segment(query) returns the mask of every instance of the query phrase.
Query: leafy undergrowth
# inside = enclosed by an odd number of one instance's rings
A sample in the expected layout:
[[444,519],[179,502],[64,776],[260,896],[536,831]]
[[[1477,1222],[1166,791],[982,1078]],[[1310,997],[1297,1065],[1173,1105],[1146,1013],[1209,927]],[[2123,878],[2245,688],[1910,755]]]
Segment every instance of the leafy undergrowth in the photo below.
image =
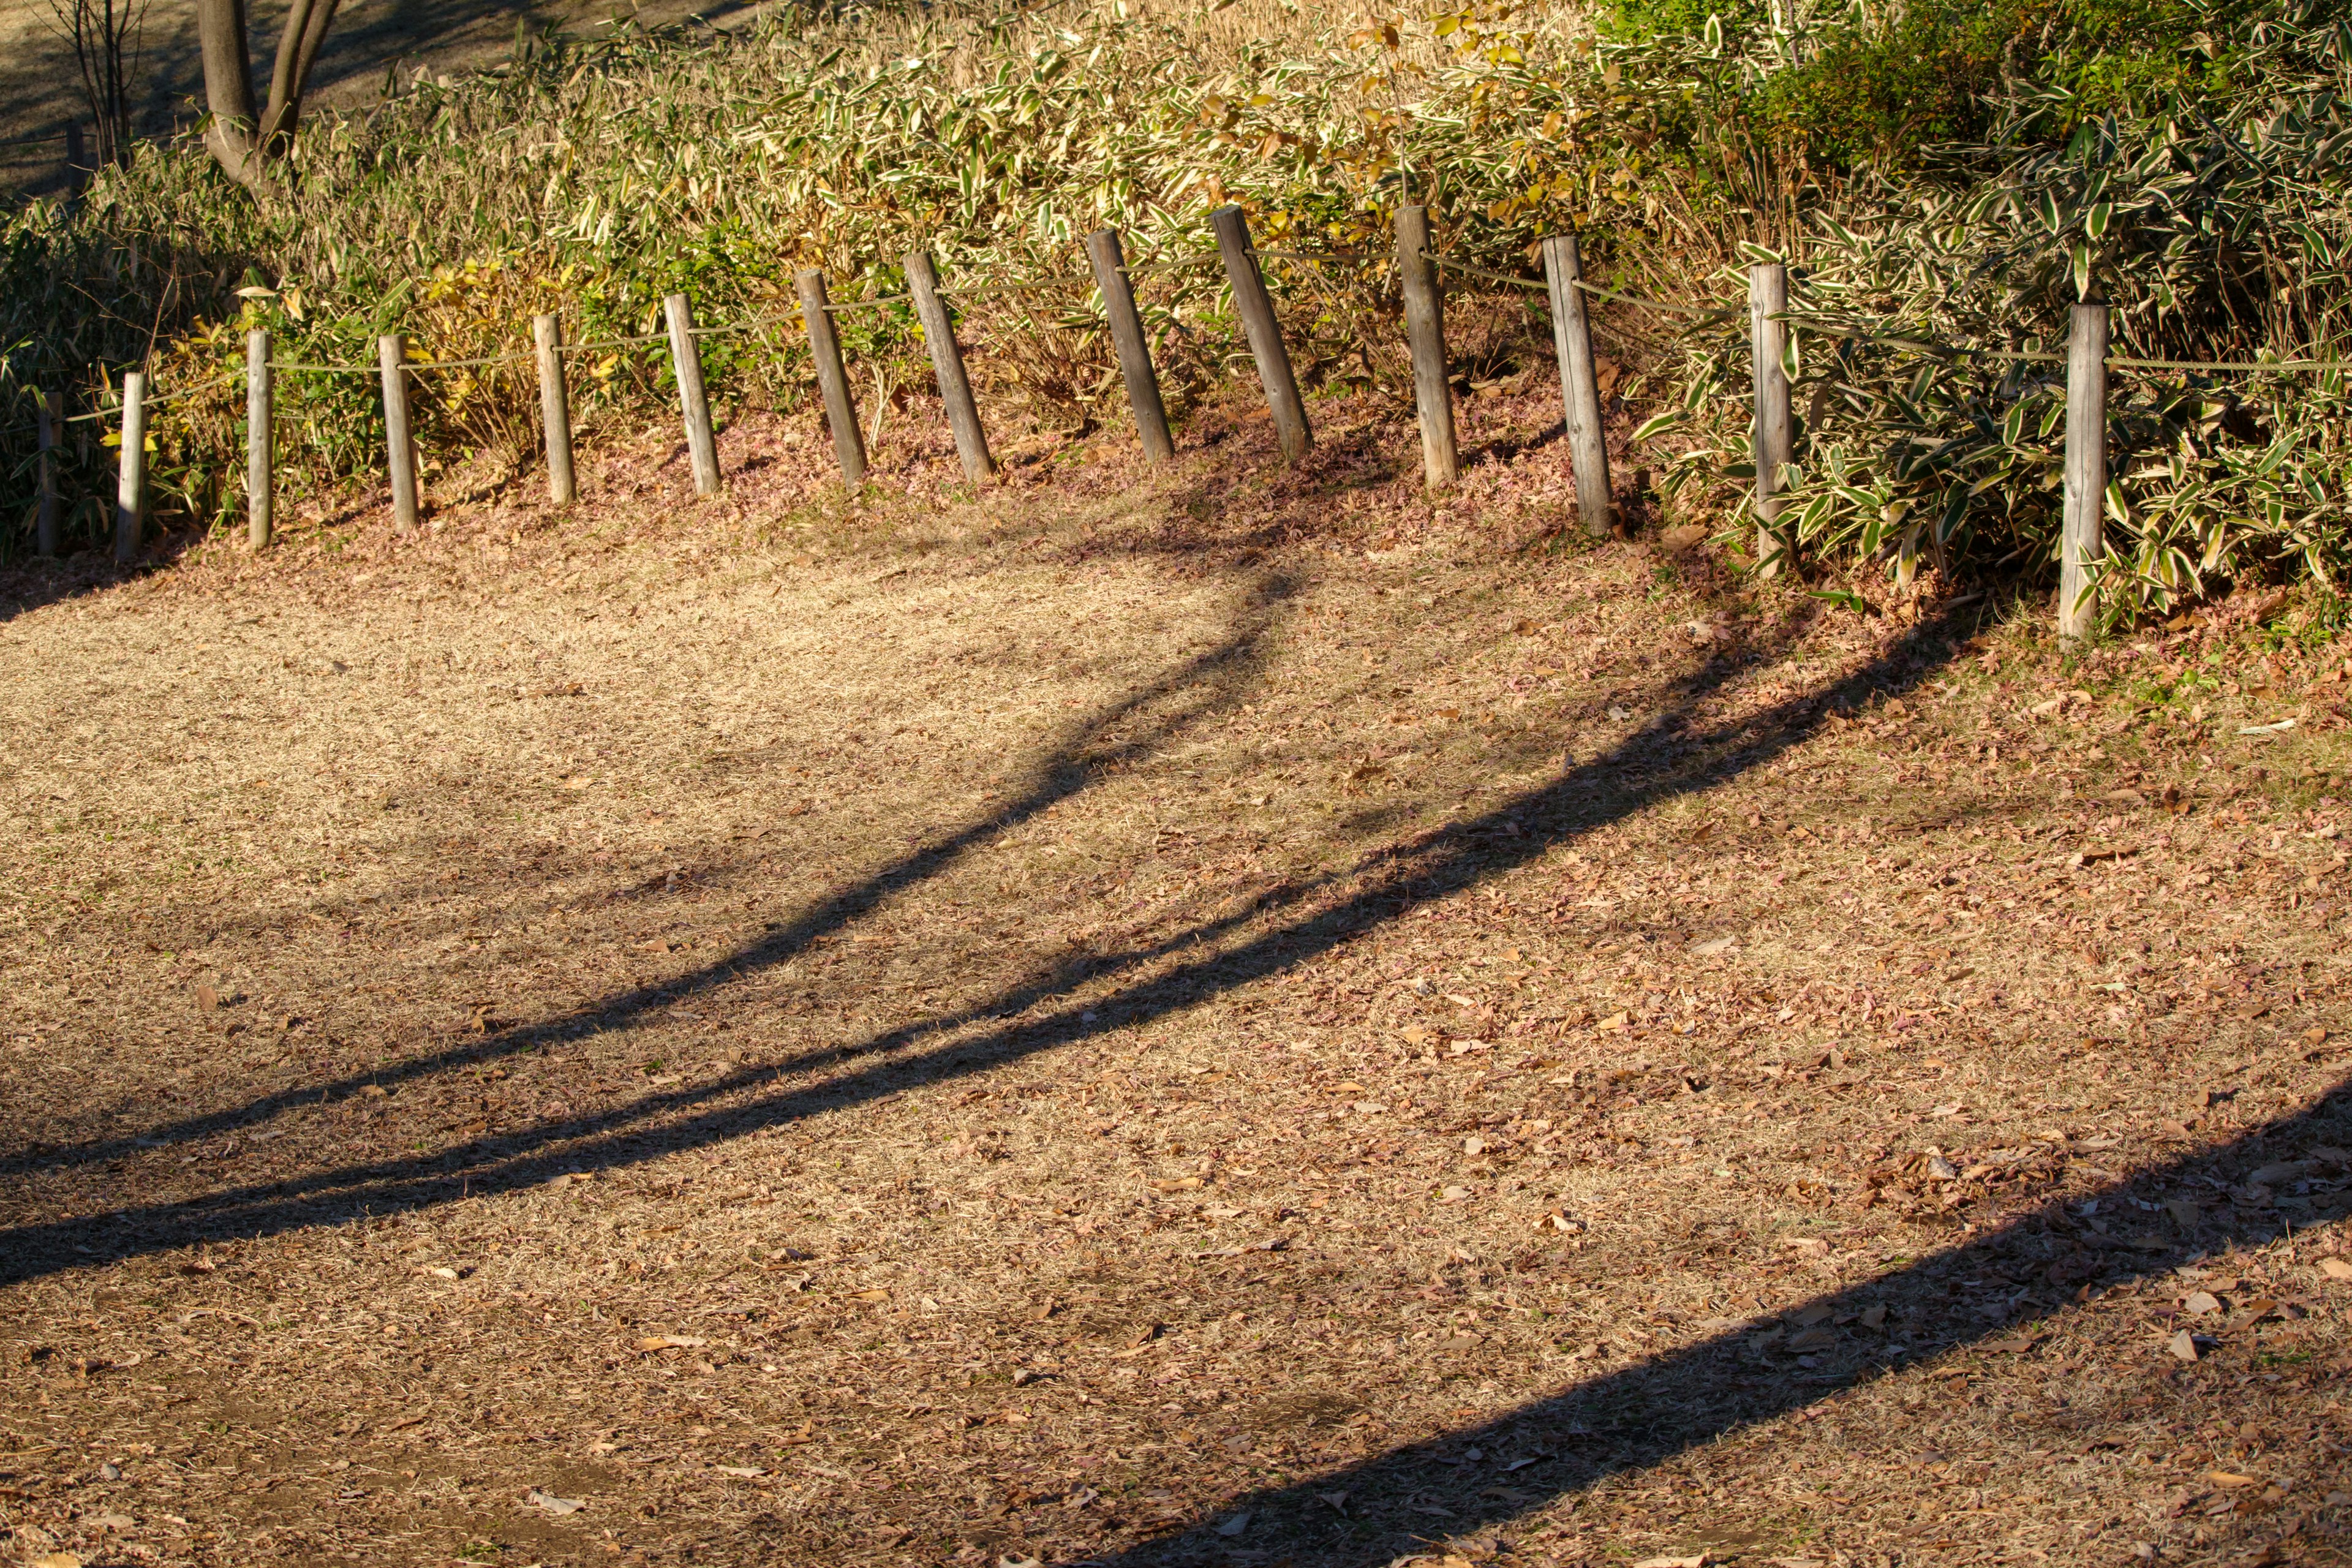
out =
[[12,1552],[136,1563],[1604,1563],[1663,1556],[1761,1563],[2342,1561],[2346,1321],[2341,656],[2284,603],[2246,600],[2069,664],[1987,600],[1872,597],[1862,612],[1718,576],[1706,558],[1556,532],[1566,462],[1500,392],[1470,434],[1507,452],[1441,508],[1417,498],[1410,433],[1377,411],[1334,412],[1306,469],[1281,471],[1262,420],[1212,418],[1165,473],[1100,444],[1019,453],[1002,489],[961,491],[943,434],[909,424],[894,495],[843,509],[807,423],[750,421],[725,436],[730,495],[697,505],[667,439],[614,448],[570,518],[491,475],[404,542],[369,518],[308,521],[268,559],[208,545],[142,577],[15,577],[0,634],[6,846],[0,1443]]

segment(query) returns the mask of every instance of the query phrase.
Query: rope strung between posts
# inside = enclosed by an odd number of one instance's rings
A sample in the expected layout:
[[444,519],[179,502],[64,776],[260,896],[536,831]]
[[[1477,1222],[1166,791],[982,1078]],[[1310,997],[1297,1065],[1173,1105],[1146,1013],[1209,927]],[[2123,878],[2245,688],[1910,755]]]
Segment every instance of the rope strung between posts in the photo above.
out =
[[1738,307],[1708,308],[1652,300],[1619,290],[1611,290],[1579,278],[1574,284],[1580,291],[1597,298],[1622,301],[1640,308],[1718,320],[1734,318],[1745,312]]
[[939,290],[943,298],[974,299],[1004,294],[1042,291],[1094,286],[1092,278],[1063,277],[1035,282],[948,289]]
[[[1957,363],[1969,361],[2063,364],[2068,356],[2055,352],[1969,348],[1873,330],[1856,323],[1793,310],[1775,313],[1773,319],[1817,335],[1906,350]],[[2176,360],[2110,355],[2104,361],[2109,368],[2157,372],[2258,374],[2352,369],[2352,361],[2303,358],[2262,361]],[[1706,321],[1727,321],[1747,313],[1745,306],[1705,306],[1653,299],[1577,278],[1572,285],[1591,298]],[[964,300],[1092,288],[1092,277],[1067,275],[1024,282],[971,285],[940,290],[946,297]],[[1321,267],[1357,267],[1376,263],[1393,265],[1393,258],[1373,252],[1310,252],[1252,247],[1248,254],[1257,261],[1285,261]],[[1546,280],[1492,270],[1447,253],[1434,252],[1430,258],[1444,273],[1538,292],[1549,289]],[[1143,258],[1122,268],[1129,280],[1218,266],[1223,256],[1213,251],[1186,257]],[[471,359],[408,361],[403,368],[415,372],[473,369],[528,362],[534,351],[522,350]],[[575,354],[635,348],[667,341],[667,332],[656,331],[557,347],[560,353]],[[272,371],[303,374],[376,374],[380,365],[271,361]],[[693,338],[716,337],[797,321],[796,313],[689,329]],[[839,315],[905,302],[911,295],[902,292],[827,303],[826,313]],[[144,407],[159,407],[211,391],[235,388],[238,380],[231,378],[145,399]],[[58,424],[85,423],[120,417],[119,405],[59,417]]]
[[1549,286],[1543,280],[1503,274],[1476,267],[1439,252],[1432,258],[1443,270],[1450,270],[1465,276],[1538,291],[1546,291]]

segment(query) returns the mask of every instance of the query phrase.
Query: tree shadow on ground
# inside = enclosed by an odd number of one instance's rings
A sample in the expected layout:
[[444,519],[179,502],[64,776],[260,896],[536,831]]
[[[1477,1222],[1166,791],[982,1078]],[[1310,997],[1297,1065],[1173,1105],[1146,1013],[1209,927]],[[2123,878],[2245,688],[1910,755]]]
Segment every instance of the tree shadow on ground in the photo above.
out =
[[[1360,866],[1364,886],[1279,889],[1242,910],[1143,948],[1057,965],[979,1007],[720,1081],[417,1158],[368,1163],[192,1201],[17,1226],[0,1235],[0,1282],[11,1284],[162,1249],[426,1208],[461,1195],[526,1186],[573,1170],[606,1170],[732,1140],[824,1110],[878,1100],[921,1083],[982,1071],[1192,1005],[1204,996],[1276,973],[1422,903],[1456,892],[1571,837],[1674,797],[1723,784],[1803,742],[1828,710],[1910,687],[1935,663],[1929,651],[1955,633],[1948,615],[1844,679],[1756,718],[1695,731],[1682,722],[1709,671],[1630,742],[1475,819],[1436,830]],[[2047,1201],[1914,1263],[1820,1296],[1783,1315],[1821,1322],[1819,1340],[1804,1350],[1734,1327],[1446,1434],[1297,1482],[1230,1499],[1216,1517],[1248,1513],[1253,1558],[1280,1550],[1298,1562],[1376,1565],[1423,1549],[1433,1513],[1453,1538],[1502,1526],[1624,1471],[1653,1466],[1933,1356],[2024,1353],[2098,1291],[2221,1247],[2275,1239],[2277,1212],[2251,1203],[2152,1235],[2121,1236],[2083,1205]],[[605,1022],[775,961],[1074,787],[1083,746],[1139,747],[1096,719],[1023,802],[815,909],[784,933],[680,979],[615,996],[591,1012]],[[2165,1189],[2179,1182],[2238,1191],[2255,1165],[2321,1142],[2352,1143],[2352,1100],[2342,1084],[2314,1108],[2113,1184],[2099,1194],[2105,1212],[2154,1212]],[[1116,710],[1129,717],[1204,679],[1211,690],[1145,722],[1159,736],[1234,698],[1234,681],[1253,666],[1255,632],[1245,632]],[[1118,1568],[1233,1552],[1202,1519],[1098,1562]],[[394,1069],[415,1077],[530,1047],[551,1032],[543,1026]],[[1475,1488],[1444,1449],[1476,1447],[1512,1467],[1508,1487]],[[285,1101],[270,1100],[162,1131],[185,1139],[269,1114]],[[2305,1200],[2295,1223],[2315,1226],[2342,1217],[2347,1200],[2338,1193]],[[759,1093],[781,1071],[855,1070],[781,1093]],[[1221,952],[1214,944],[1255,918],[1291,917]],[[2178,1388],[2199,1369],[2178,1363],[2143,1382]],[[1110,975],[1109,994],[1081,1003],[1072,988]],[[2251,1517],[2223,1528],[2242,1539],[2265,1527]],[[1255,1259],[1222,1265],[1234,1274],[1279,1265]]]
[[[2176,1183],[2239,1189],[2256,1167],[2311,1146],[2352,1144],[2352,1079],[2310,1109],[2101,1188],[2095,1202],[2052,1201],[2015,1215],[1990,1230],[1893,1270],[1780,1310],[1773,1317],[1817,1326],[1818,1348],[1802,1355],[1745,1323],[1447,1433],[1294,1483],[1232,1498],[1219,1516],[1251,1515],[1250,1546],[1302,1563],[1381,1565],[1426,1550],[1433,1527],[1456,1541],[1540,1510],[1619,1473],[1649,1468],[1921,1363],[1974,1350],[1985,1359],[2046,1356],[2042,1340],[2105,1291],[2231,1247],[2274,1242],[2284,1226],[2320,1226],[2352,1214],[2352,1192],[2315,1197],[2290,1223],[2266,1208],[2244,1207],[2186,1228],[2168,1216],[2164,1235],[2116,1236],[2091,1212],[2152,1210]],[[2180,1393],[2192,1378],[2221,1375],[2168,1355],[2152,1342],[2150,1370],[2135,1383],[2100,1380],[2062,1418],[2068,1430],[2134,1418],[2126,1405],[2135,1385]],[[1131,1568],[1205,1554],[1220,1544],[1196,1524],[1093,1562],[1097,1568]],[[2245,1537],[2294,1526],[2315,1551],[2347,1545],[2346,1524],[2234,1517],[2222,1528],[2242,1546]],[[1464,1469],[1460,1452],[1476,1448],[1495,1461],[1486,1470]],[[2130,1543],[2112,1537],[2101,1544],[2120,1561]],[[1338,1515],[1327,1499],[1342,1493],[1347,1514]],[[1884,1447],[1899,1451],[1900,1434],[1883,1433]]]
[[[609,996],[562,1016],[497,1031],[476,1041],[360,1075],[264,1096],[227,1110],[190,1117],[141,1133],[58,1148],[36,1146],[0,1161],[0,1175],[20,1174],[37,1166],[70,1167],[119,1159],[141,1148],[198,1140],[252,1125],[293,1108],[346,1096],[368,1085],[388,1087],[477,1067],[623,1021],[793,959],[819,938],[846,927],[890,899],[938,875],[1010,828],[1030,820],[1082,793],[1093,780],[1168,745],[1204,721],[1236,706],[1254,687],[1264,661],[1265,638],[1296,586],[1288,577],[1274,574],[1249,579],[1241,623],[1217,644],[1093,713],[1073,720],[1030,769],[1027,785],[982,819],[919,845],[873,875],[822,900],[742,949],[692,972]],[[736,1088],[779,1069],[768,1068],[730,1080]],[[700,1096],[664,1097],[677,1104]],[[488,1140],[477,1149],[493,1149],[501,1140]]]
[[[1267,889],[1223,915],[1135,949],[1066,958],[980,1005],[780,1063],[749,1067],[711,1082],[414,1157],[364,1163],[182,1202],[127,1207],[103,1217],[38,1222],[0,1232],[0,1285],[205,1240],[269,1234],[367,1213],[377,1216],[541,1183],[561,1173],[628,1166],[1049,1051],[1121,1026],[1154,1020],[1293,967],[1423,904],[1450,896],[1573,838],[1668,800],[1727,783],[1810,737],[1824,710],[1907,689],[1953,647],[1949,616],[1930,619],[1848,678],[1756,716],[1695,731],[1686,723],[1696,703],[1742,663],[1721,653],[1685,681],[1645,726],[1609,752],[1485,813],[1376,852],[1348,871]],[[339,1083],[289,1090],[127,1138],[11,1161],[7,1173],[117,1158],[137,1147],[203,1138],[372,1084],[402,1082],[495,1060],[667,1005],[782,962],[1018,822],[1083,788],[1087,771],[1160,743],[1205,713],[1238,701],[1238,683],[1256,671],[1264,617],[1095,721],[1050,756],[1022,799],[821,903],[764,940],[675,979],[631,990],[568,1015]],[[781,1075],[853,1066],[842,1076],[762,1094]],[[1263,606],[1288,591],[1277,583],[1260,599]],[[1145,734],[1118,732],[1133,717]]]

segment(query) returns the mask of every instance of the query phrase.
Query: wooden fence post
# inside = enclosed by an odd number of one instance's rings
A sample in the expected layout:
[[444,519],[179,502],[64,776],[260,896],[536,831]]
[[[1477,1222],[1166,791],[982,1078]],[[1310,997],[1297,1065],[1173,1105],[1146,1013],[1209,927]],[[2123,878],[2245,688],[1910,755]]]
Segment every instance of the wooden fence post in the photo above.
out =
[[418,521],[417,469],[411,430],[404,338],[401,333],[389,333],[379,336],[379,360],[387,453],[387,466],[392,491],[394,529],[400,532],[414,531]]
[[124,377],[113,559],[120,564],[134,561],[142,541],[145,495],[145,419],[143,403],[145,377],[142,372],[129,372]]
[[1086,243],[1091,269],[1105,305],[1107,321],[1143,450],[1148,459],[1156,463],[1172,459],[1174,447],[1148,344],[1127,270],[1120,238],[1116,229],[1103,228],[1089,235]]
[[1542,248],[1563,397],[1565,427],[1570,445],[1578,508],[1586,532],[1595,536],[1606,535],[1615,521],[1603,430],[1601,407],[1580,268],[1579,237],[1572,232],[1546,237]]
[[274,373],[270,363],[271,335],[266,328],[248,331],[247,361],[247,479],[248,543],[256,551],[267,549],[272,542],[274,523]]
[[694,340],[690,303],[686,293],[673,293],[665,299],[667,325],[697,492],[703,497],[717,494],[720,488],[720,477],[698,348]]
[[1251,244],[1243,210],[1230,205],[1212,212],[1211,219],[1237,310],[1255,359],[1286,460],[1294,465],[1302,461],[1311,444],[1311,430],[1270,298]]
[[56,556],[60,545],[60,510],[57,449],[59,441],[63,415],[63,395],[54,390],[43,395],[38,403],[38,495],[36,531],[36,552],[42,556]]
[[2088,634],[2095,625],[2090,569],[2103,551],[2103,510],[2106,479],[2106,357],[2110,328],[2108,307],[2103,302],[2079,302],[2073,307],[2067,374],[2062,565],[2058,620],[2061,636],[2075,638]]
[[1794,542],[1781,538],[1776,526],[1780,514],[1781,467],[1793,459],[1790,388],[1782,362],[1788,330],[1784,319],[1788,302],[1786,266],[1778,262],[1752,265],[1749,273],[1753,395],[1752,443],[1756,469],[1755,508],[1759,523],[1757,545],[1759,575],[1775,575],[1794,559]]
[[941,295],[935,263],[928,252],[910,252],[902,258],[913,305],[925,336],[961,464],[968,479],[976,483],[993,476],[996,467],[988,448],[961,353],[954,335],[951,316]]
[[823,405],[845,484],[854,489],[863,482],[867,468],[866,452],[829,305],[828,292],[821,269],[803,269],[795,274],[795,287],[802,307]]
[[1426,206],[1408,205],[1398,207],[1394,221],[1395,242],[1427,488],[1438,489],[1458,479],[1459,465],[1448,365],[1443,331],[1443,302],[1434,268],[1429,255],[1429,228]]
[[558,506],[569,506],[576,499],[571,425],[559,318],[553,314],[538,314],[533,317],[533,334],[541,405],[543,437],[551,502]]

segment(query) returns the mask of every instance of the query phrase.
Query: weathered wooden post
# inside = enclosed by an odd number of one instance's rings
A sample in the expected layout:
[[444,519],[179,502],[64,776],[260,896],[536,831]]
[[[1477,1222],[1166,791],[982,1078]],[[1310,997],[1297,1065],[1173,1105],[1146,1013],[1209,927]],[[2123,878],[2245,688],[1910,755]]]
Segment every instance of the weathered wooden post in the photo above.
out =
[[42,395],[38,404],[38,495],[36,528],[36,552],[42,556],[56,556],[60,545],[60,507],[57,454],[63,417],[63,395],[53,390]]
[[1458,479],[1459,461],[1450,388],[1450,374],[1444,340],[1442,295],[1430,254],[1427,207],[1409,205],[1398,208],[1394,222],[1396,250],[1427,487],[1438,489]]
[[576,499],[571,424],[559,318],[553,314],[538,314],[533,317],[533,336],[541,405],[543,437],[551,502],[559,506],[569,506]]
[[1755,508],[1759,523],[1757,544],[1759,573],[1772,576],[1794,560],[1794,542],[1781,537],[1776,526],[1780,514],[1781,468],[1793,458],[1790,391],[1783,363],[1787,334],[1787,269],[1783,263],[1764,263],[1752,266],[1748,274],[1753,369],[1753,447],[1756,469]]
[[868,468],[865,445],[829,305],[828,292],[821,269],[803,269],[795,274],[795,287],[802,307],[820,393],[837,459],[846,485],[853,489],[861,484]]
[[2106,479],[2106,359],[2110,325],[2108,307],[2103,302],[2079,302],[2073,307],[2068,360],[2059,629],[2064,637],[2087,636],[2095,624],[2091,568],[2103,551],[2103,510]]
[[1156,463],[1171,459],[1175,452],[1148,343],[1126,268],[1119,236],[1115,229],[1104,228],[1088,235],[1087,247],[1092,272],[1104,300],[1107,321],[1146,458]]
[[1303,459],[1311,444],[1311,430],[1271,300],[1252,247],[1243,209],[1230,205],[1213,211],[1211,219],[1236,308],[1255,361],[1285,459],[1294,465]]
[[686,293],[673,293],[664,300],[667,331],[697,492],[704,497],[719,493],[720,478],[698,353],[694,338],[690,302]]
[[1564,424],[1570,446],[1579,512],[1587,533],[1597,536],[1607,534],[1615,521],[1594,355],[1580,270],[1580,250],[1575,233],[1547,237],[1542,248],[1564,404]]
[[417,469],[411,430],[404,337],[400,333],[389,333],[379,336],[379,362],[387,455],[387,468],[392,491],[394,529],[400,532],[414,531],[418,521]]
[[992,476],[997,469],[988,447],[949,310],[941,294],[934,260],[927,252],[909,252],[902,259],[914,308],[924,333],[961,464],[968,479],[977,483]]
[[266,328],[248,331],[247,346],[248,543],[256,551],[267,549],[272,542],[274,521],[274,374],[270,362],[271,335]]
[[142,372],[129,372],[124,378],[113,560],[121,564],[134,560],[142,542],[145,496],[145,421],[143,403],[145,377]]

